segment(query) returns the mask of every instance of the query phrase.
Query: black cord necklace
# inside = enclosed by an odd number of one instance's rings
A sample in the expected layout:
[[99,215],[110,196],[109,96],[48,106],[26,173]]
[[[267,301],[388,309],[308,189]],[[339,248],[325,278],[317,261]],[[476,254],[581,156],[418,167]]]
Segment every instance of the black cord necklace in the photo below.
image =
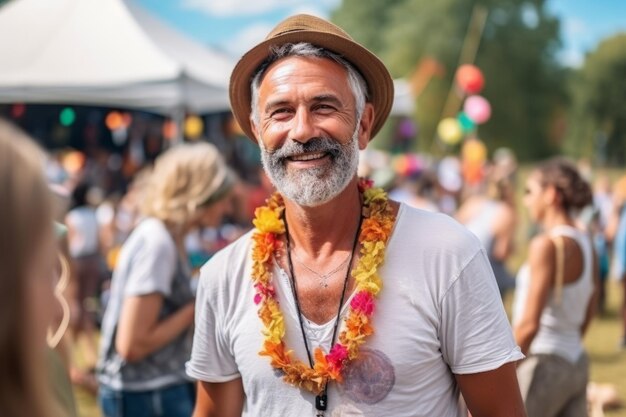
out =
[[[291,257],[290,242],[290,236],[285,210],[283,217],[285,228],[286,247],[288,264],[290,275],[290,281],[293,293],[299,320],[300,327],[310,367],[313,368],[313,361],[304,328],[302,315],[298,296],[294,270]],[[344,280],[343,289],[341,294],[335,322],[330,347],[334,346],[340,319],[340,315],[344,300],[348,282],[352,266],[352,262],[358,241],[363,217],[360,215],[357,229],[355,234],[348,266]],[[324,413],[327,409],[327,395],[328,381],[326,381],[322,392],[316,396],[316,403],[317,417],[323,417]]]

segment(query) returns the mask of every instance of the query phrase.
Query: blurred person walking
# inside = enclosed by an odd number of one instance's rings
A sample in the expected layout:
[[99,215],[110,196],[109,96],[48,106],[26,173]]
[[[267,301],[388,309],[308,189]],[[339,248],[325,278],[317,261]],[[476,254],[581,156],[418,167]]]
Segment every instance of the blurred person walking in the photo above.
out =
[[194,389],[185,373],[185,363],[191,352],[191,329],[194,313],[194,297],[190,284],[190,270],[184,248],[184,237],[192,228],[217,226],[228,209],[228,198],[235,180],[214,146],[206,143],[174,147],[158,158],[146,190],[142,212],[145,217],[137,226],[123,245],[113,274],[110,299],[103,321],[98,377],[100,384],[99,401],[106,417],[122,416],[145,417],[151,416],[190,417],[194,404]]
[[54,309],[53,293],[55,265],[55,245],[53,223],[52,197],[43,175],[43,154],[32,141],[7,123],[0,120],[0,247],[0,408],[2,417],[55,417],[61,415],[52,400],[47,382],[50,375],[46,362],[46,335]]
[[622,304],[621,308],[622,322],[622,332],[621,339],[619,343],[620,348],[626,348],[626,249],[626,176],[622,176],[615,185],[612,201],[612,210],[608,220],[605,232],[606,239],[612,246],[612,256],[611,267],[614,278],[620,282],[622,287]]
[[518,376],[527,411],[529,417],[582,417],[587,416],[586,389],[588,378],[588,360],[581,340],[595,311],[598,285],[597,263],[590,237],[575,226],[576,222],[572,212],[589,204],[592,199],[591,188],[581,177],[574,165],[562,159],[554,159],[546,162],[532,172],[527,180],[524,201],[531,218],[542,227],[542,231],[530,243],[528,261],[519,271],[513,310],[513,325],[516,341],[527,356],[518,366]]
[[88,202],[88,194],[91,186],[86,182],[79,182],[72,192],[71,199],[72,206],[65,217],[65,224],[67,228],[67,239],[73,275],[71,290],[72,323],[71,328],[73,341],[76,347],[83,341],[86,347],[81,350],[85,355],[88,371],[82,371],[77,368],[72,370],[73,382],[95,391],[95,382],[91,373],[97,360],[97,343],[95,334],[99,287],[104,274],[104,260],[100,251],[100,240],[99,227],[95,210]]
[[514,204],[511,200],[511,183],[505,178],[489,179],[476,194],[469,197],[463,202],[455,216],[458,221],[466,226],[470,231],[476,235],[485,249],[495,276],[499,291],[502,299],[507,292],[515,286],[515,282],[508,270],[505,263],[513,252],[513,246],[517,221],[517,215]]

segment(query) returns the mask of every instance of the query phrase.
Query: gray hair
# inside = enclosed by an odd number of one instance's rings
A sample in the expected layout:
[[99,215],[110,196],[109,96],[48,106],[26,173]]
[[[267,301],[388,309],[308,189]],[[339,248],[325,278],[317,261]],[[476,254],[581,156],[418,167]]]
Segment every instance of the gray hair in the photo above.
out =
[[251,108],[252,118],[255,124],[260,123],[260,118],[258,107],[259,94],[258,93],[261,81],[270,65],[279,60],[285,58],[292,56],[324,58],[333,60],[345,68],[348,75],[348,82],[355,99],[357,121],[360,121],[368,96],[367,85],[362,75],[347,61],[340,55],[326,49],[315,46],[309,43],[302,42],[294,44],[290,43],[279,46],[272,46],[269,57],[260,65],[252,79],[251,86]]

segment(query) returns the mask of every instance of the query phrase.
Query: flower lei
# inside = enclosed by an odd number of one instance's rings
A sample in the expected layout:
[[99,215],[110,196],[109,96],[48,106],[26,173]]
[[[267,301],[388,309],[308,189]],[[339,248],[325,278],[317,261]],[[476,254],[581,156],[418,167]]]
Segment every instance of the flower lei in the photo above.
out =
[[351,273],[356,282],[356,292],[350,303],[349,313],[344,321],[345,328],[327,355],[320,346],[314,350],[314,364],[313,368],[299,360],[292,358],[292,350],[287,350],[283,339],[285,332],[284,318],[280,308],[272,282],[272,264],[276,251],[283,245],[279,237],[286,232],[282,216],[284,204],[281,196],[277,192],[267,200],[267,205],[257,208],[255,212],[252,257],[253,261],[252,278],[256,291],[254,302],[259,306],[258,315],[263,324],[264,343],[259,355],[270,357],[272,366],[282,371],[286,382],[317,394],[323,390],[327,381],[332,380],[342,382],[342,371],[348,362],[358,357],[360,346],[365,342],[365,338],[374,332],[371,322],[376,296],[381,289],[382,283],[377,271],[384,261],[385,248],[396,217],[388,203],[387,194],[381,188],[372,188],[372,181],[360,180],[359,188],[364,200],[362,224],[359,239],[361,257]]

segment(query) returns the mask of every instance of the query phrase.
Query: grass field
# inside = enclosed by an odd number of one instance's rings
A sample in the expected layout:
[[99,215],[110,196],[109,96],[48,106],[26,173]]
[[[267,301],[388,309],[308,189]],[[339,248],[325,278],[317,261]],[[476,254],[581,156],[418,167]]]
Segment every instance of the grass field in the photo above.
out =
[[[626,350],[621,350],[618,346],[622,333],[622,324],[618,314],[621,301],[621,290],[620,285],[614,282],[610,282],[608,287],[608,308],[605,315],[597,317],[593,322],[585,339],[585,343],[591,360],[591,380],[600,383],[610,383],[615,385],[622,400],[626,402]],[[605,415],[615,417],[626,417],[626,408],[608,411]]]

